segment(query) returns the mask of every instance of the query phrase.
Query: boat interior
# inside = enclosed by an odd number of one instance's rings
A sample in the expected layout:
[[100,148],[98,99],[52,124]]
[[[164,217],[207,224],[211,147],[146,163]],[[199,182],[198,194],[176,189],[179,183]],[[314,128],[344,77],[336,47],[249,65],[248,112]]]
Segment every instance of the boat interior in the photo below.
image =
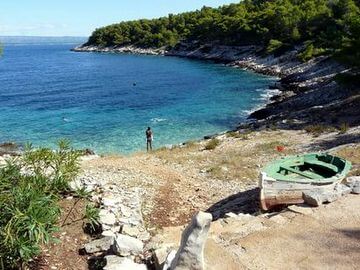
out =
[[343,170],[345,165],[345,161],[339,158],[328,155],[318,155],[314,154],[312,155],[307,155],[286,160],[278,163],[274,172],[268,175],[276,179],[289,181],[294,180],[302,179],[315,180],[320,180],[332,177],[339,173]]

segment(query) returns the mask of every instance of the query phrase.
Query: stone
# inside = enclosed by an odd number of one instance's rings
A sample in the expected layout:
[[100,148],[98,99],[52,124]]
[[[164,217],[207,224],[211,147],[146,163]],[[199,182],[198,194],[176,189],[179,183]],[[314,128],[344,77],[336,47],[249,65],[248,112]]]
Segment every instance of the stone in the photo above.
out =
[[[168,253],[168,248],[166,247],[162,247],[157,249],[153,252],[153,255],[155,267],[156,270],[162,270],[164,268],[163,265],[165,263]],[[174,255],[175,257],[175,254]]]
[[210,213],[200,212],[192,218],[191,223],[187,226],[182,235],[180,246],[174,258],[171,263],[170,270],[186,270],[190,269],[195,270],[200,270],[204,269],[204,247],[212,219],[212,215]]
[[143,250],[144,245],[142,241],[141,241],[136,238],[126,235],[121,234],[117,234],[115,238],[115,243],[114,248],[115,253],[122,256],[136,255],[140,254]]
[[[305,203],[312,206],[320,206],[323,202],[323,198],[321,194],[321,193],[313,191],[304,191],[303,194],[303,198]],[[289,208],[291,207],[288,208],[291,210],[293,210]]]
[[350,189],[351,187],[351,193],[358,194],[360,194],[360,176],[352,176],[347,178],[345,183]]
[[99,222],[102,224],[110,225],[114,225],[116,223],[116,219],[115,214],[107,210],[103,209],[99,211]]
[[330,203],[335,201],[340,198],[343,194],[346,194],[347,190],[341,186],[335,186],[333,190],[314,190],[304,191],[303,194],[303,198],[305,202],[309,205],[314,206],[318,206],[322,204],[327,202]]
[[226,213],[225,216],[227,218],[235,218],[238,216],[232,212],[228,212],[230,213]]
[[100,234],[103,236],[108,236],[115,237],[115,233],[114,232],[110,230],[105,230],[107,231],[104,231]]
[[177,252],[174,250],[172,250],[167,256],[163,266],[162,270],[167,270],[171,269],[170,266],[171,268],[171,264],[175,257]]
[[106,266],[102,269],[107,270],[147,270],[147,268],[145,264],[140,264],[133,262],[134,261],[130,259],[125,257],[121,257],[113,255],[107,255],[109,256],[105,256],[106,264]]
[[80,179],[76,179],[74,180],[70,182],[69,181],[69,186],[71,190],[76,191],[81,189],[85,186],[84,185],[81,181]]
[[151,238],[151,236],[149,232],[145,231],[144,232],[140,232],[137,237],[139,239],[142,241],[146,242],[150,240]]
[[123,226],[121,231],[123,235],[124,234],[134,237],[137,237],[139,234],[140,233],[137,227],[132,226],[127,224],[126,224],[124,225]]
[[102,203],[104,206],[111,207],[115,207],[116,205],[119,201],[118,199],[111,197],[103,197],[102,199]]
[[352,188],[352,191],[351,192],[355,194],[360,194],[360,181],[356,182]]
[[336,183],[335,190],[335,191],[341,193],[342,196],[346,195],[351,193],[352,189],[346,185],[339,183],[337,185]]
[[114,242],[114,237],[110,236],[108,236],[103,238],[94,240],[92,242],[85,244],[84,248],[87,253],[90,254],[98,252],[108,251],[113,246]]

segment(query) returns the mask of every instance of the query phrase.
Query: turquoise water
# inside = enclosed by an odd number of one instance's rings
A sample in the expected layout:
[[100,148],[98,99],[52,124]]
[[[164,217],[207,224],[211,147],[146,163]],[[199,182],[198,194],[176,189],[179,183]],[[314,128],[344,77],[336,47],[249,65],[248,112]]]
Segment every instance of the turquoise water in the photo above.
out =
[[266,98],[266,90],[272,78],[212,63],[172,57],[87,53],[76,53],[68,50],[76,45],[70,42],[20,42],[5,43],[4,53],[0,60],[0,141],[31,142],[36,145],[44,145],[52,147],[61,138],[69,138],[75,148],[92,148],[98,153],[127,153],[145,149],[145,128],[150,125],[154,132],[154,146],[158,147],[200,138],[204,135],[211,134],[233,128],[248,115],[249,111],[264,103]]

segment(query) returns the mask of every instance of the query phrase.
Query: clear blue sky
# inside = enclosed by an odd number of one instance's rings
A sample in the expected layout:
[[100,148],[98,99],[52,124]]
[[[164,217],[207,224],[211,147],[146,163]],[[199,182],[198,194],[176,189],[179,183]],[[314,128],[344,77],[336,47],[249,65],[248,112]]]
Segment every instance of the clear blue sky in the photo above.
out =
[[153,18],[167,15],[169,13],[176,13],[198,9],[205,5],[214,7],[240,1],[222,0],[102,0],[32,0],[6,0],[0,2],[0,36],[9,35],[42,36],[89,36],[95,28],[125,20],[129,20],[143,18]]

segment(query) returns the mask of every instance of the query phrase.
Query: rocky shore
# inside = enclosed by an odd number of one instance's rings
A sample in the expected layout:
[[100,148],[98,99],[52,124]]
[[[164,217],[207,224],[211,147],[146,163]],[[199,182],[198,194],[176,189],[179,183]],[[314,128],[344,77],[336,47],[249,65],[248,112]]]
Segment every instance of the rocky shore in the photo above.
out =
[[[352,128],[345,134],[339,134],[335,132],[314,137],[302,131],[286,130],[253,131],[248,137],[229,135],[216,136],[221,144],[212,150],[206,150],[206,141],[201,141],[182,147],[154,151],[151,155],[144,153],[139,153],[129,157],[105,156],[82,161],[83,173],[71,184],[74,189],[83,187],[92,192],[92,199],[100,208],[100,219],[102,234],[83,246],[87,254],[102,258],[107,270],[120,269],[154,269],[158,270],[181,269],[277,269],[300,264],[302,268],[308,268],[314,264],[318,266],[329,265],[328,260],[324,262],[316,253],[328,255],[329,245],[322,245],[325,238],[337,239],[336,246],[345,248],[356,243],[355,233],[351,229],[346,235],[339,231],[357,227],[360,217],[353,206],[359,202],[359,176],[348,177],[344,185],[339,185],[332,192],[321,194],[306,194],[308,203],[316,208],[305,205],[295,205],[285,208],[278,212],[261,213],[258,206],[257,176],[261,167],[270,160],[285,154],[324,150],[348,159],[353,163],[352,175],[358,175],[359,163],[359,145],[345,141],[350,137],[359,137],[359,128]],[[345,262],[338,263],[352,268],[352,260],[357,260],[356,252],[347,252]],[[274,148],[278,144],[286,145],[284,154],[277,152]],[[281,255],[276,262],[272,261],[274,252]],[[342,258],[343,254],[334,252],[333,257]],[[282,252],[285,245],[289,247],[290,252]],[[309,248],[309,231],[311,231],[311,247]],[[300,261],[304,256],[312,259]],[[203,213],[195,215],[198,211],[207,211]],[[334,233],[334,225],[339,232]]]
[[[266,55],[263,48],[258,46],[228,46],[192,43],[182,43],[169,50],[164,48],[154,49],[149,48],[145,49],[132,46],[109,47],[81,46],[72,49],[78,52],[105,52],[173,56],[215,61],[237,68],[247,69],[259,73],[279,77],[280,79],[276,84],[268,86],[272,89],[278,89],[280,94],[273,96],[270,103],[250,115],[250,119],[256,120],[251,125],[257,127],[264,125],[274,124],[287,122],[291,127],[302,128],[306,125],[323,123],[325,124],[338,125],[345,123],[356,126],[360,124],[357,109],[360,105],[360,92],[340,84],[335,81],[335,75],[351,71],[349,67],[343,65],[326,56],[321,56],[304,63],[296,57],[302,46],[278,55]],[[246,127],[250,124],[240,124],[240,128]]]

